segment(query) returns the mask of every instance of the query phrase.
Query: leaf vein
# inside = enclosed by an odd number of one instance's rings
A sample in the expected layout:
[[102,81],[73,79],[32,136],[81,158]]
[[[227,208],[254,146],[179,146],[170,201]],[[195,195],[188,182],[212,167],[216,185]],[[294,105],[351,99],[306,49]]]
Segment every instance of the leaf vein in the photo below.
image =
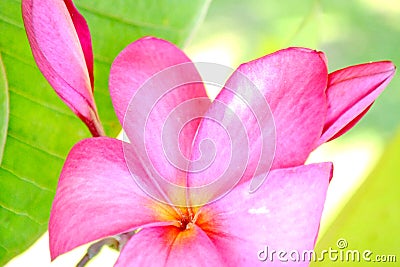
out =
[[14,93],[21,97],[22,97],[28,100],[33,103],[37,104],[51,110],[51,111],[55,111],[57,113],[68,117],[75,118],[75,116],[71,114],[70,113],[57,108],[51,105],[50,105],[46,102],[41,101],[36,99],[31,96],[25,94],[14,87],[9,87],[9,91]]
[[2,21],[6,23],[7,24],[11,25],[20,29],[24,29],[24,27],[19,23],[7,17],[3,16],[0,13],[0,21]]
[[167,30],[173,32],[179,33],[183,31],[169,26],[162,25],[162,26],[155,24],[143,22],[129,20],[125,19],[105,13],[103,12],[81,4],[78,5],[75,5],[80,9],[82,9],[89,13],[91,13],[98,16],[106,18],[110,20],[124,24],[131,26],[148,28],[158,30]]
[[1,244],[0,243],[0,248],[3,248],[6,252],[10,252],[9,251],[6,247]]
[[35,223],[39,225],[44,225],[47,223],[45,222],[40,222],[34,218],[26,212],[14,210],[14,209],[7,207],[2,203],[0,201],[0,207],[6,210],[19,216],[27,217],[29,219]]
[[3,54],[16,60],[17,60],[22,63],[28,66],[35,68],[37,68],[36,64],[33,63],[33,61],[29,61],[25,59],[22,57],[17,56],[13,53],[9,51],[3,49],[5,48],[3,46],[1,51],[2,53]]
[[53,152],[47,150],[43,148],[39,147],[27,142],[22,140],[18,137],[17,136],[12,134],[9,131],[8,136],[23,144],[40,151],[45,153],[48,154],[48,155],[61,160],[64,161],[65,159],[66,158],[61,155],[59,155]]
[[1,169],[2,169],[18,179],[22,181],[30,184],[40,189],[41,190],[46,191],[51,193],[55,193],[55,191],[51,189],[44,186],[40,185],[37,183],[27,178],[22,177],[18,175],[11,170],[7,168],[3,165],[2,164]]

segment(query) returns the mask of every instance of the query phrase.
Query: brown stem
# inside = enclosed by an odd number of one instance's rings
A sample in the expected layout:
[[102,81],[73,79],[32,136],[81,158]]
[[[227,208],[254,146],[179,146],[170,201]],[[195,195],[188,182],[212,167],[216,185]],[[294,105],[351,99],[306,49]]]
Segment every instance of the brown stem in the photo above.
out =
[[135,231],[121,234],[113,237],[109,237],[101,240],[89,246],[86,253],[76,266],[77,267],[82,267],[86,266],[87,263],[99,253],[104,245],[106,245],[119,251],[121,251],[127,242],[134,234],[138,232],[138,230]]
[[99,241],[89,246],[89,247],[86,254],[84,256],[79,262],[76,266],[77,267],[84,267],[92,258],[98,254],[104,245],[107,245],[114,248],[118,248],[119,244],[118,240],[116,238],[112,237],[111,237]]

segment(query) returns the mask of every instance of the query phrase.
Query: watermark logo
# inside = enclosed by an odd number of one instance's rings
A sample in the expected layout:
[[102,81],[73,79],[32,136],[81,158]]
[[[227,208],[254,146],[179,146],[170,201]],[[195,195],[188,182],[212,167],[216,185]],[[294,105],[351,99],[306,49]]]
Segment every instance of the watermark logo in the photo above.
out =
[[366,249],[367,250],[348,249],[348,243],[346,239],[342,238],[337,240],[335,248],[330,247],[319,252],[312,250],[304,250],[300,251],[295,249],[291,250],[280,250],[272,249],[267,246],[257,252],[258,259],[263,262],[322,262],[326,261],[337,262],[386,262],[390,263],[397,262],[397,256],[394,254],[374,254],[373,251]]
[[348,245],[347,240],[343,238],[339,238],[337,242],[337,247],[340,249],[344,249],[348,247]]
[[[266,178],[274,157],[276,139],[275,126],[271,110],[265,98],[258,88],[242,73],[222,65],[210,63],[194,63],[190,62],[169,67],[155,74],[140,87],[132,98],[127,109],[123,123],[124,135],[124,152],[127,165],[137,184],[149,195],[159,201],[177,206],[201,206],[211,202],[225,195],[244,177],[250,181],[250,192],[256,191]],[[204,84],[223,88],[223,96],[211,102],[204,94],[199,94],[198,90]],[[200,126],[195,134],[190,127],[200,122]],[[182,143],[192,145],[190,152]]]

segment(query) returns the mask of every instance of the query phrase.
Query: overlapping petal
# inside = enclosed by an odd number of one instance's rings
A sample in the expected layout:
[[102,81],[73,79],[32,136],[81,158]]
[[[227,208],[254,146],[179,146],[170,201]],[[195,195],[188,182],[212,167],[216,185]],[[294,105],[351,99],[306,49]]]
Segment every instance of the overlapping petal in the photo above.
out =
[[[148,155],[149,162],[142,164],[153,168],[164,178],[176,184],[185,184],[185,172],[193,138],[200,120],[193,120],[184,126],[185,118],[194,114],[200,116],[205,113],[210,103],[205,91],[202,80],[195,67],[184,53],[174,45],[164,40],[147,37],[134,42],[124,49],[114,61],[111,70],[109,84],[112,100],[118,117],[130,141],[140,155],[146,160]],[[195,82],[186,85],[188,77]],[[185,64],[182,68],[177,70],[180,64]]]
[[173,226],[161,227],[148,228],[141,231],[133,238],[130,240],[122,251],[115,266],[117,267],[142,266],[163,266],[167,267],[184,266],[198,267],[211,266],[225,266],[226,262],[222,261],[219,252],[204,231],[202,231],[199,227],[195,226],[189,231],[182,231],[178,228]]
[[275,122],[277,135],[276,134],[277,141],[275,157],[273,165],[273,169],[286,167],[297,166],[303,164],[314,147],[314,144],[318,141],[318,137],[321,132],[326,114],[326,109],[325,90],[327,82],[327,70],[325,58],[322,52],[318,52],[313,50],[302,48],[288,48],[255,60],[241,65],[238,70],[247,76],[261,91],[264,95],[271,108]]
[[[128,45],[117,57],[114,61],[110,73],[110,78],[109,82],[110,92],[115,110],[120,121],[123,125],[125,114],[131,99],[145,83],[148,79],[170,67],[185,63],[190,63],[191,61],[180,49],[170,42],[160,39],[152,37],[145,37]],[[204,87],[202,82],[188,87],[179,94],[173,94],[176,99],[172,98],[168,101],[164,101],[164,104],[175,107],[185,99],[203,97],[207,97]],[[173,89],[165,86],[164,90]],[[197,77],[201,82],[201,76]],[[168,77],[172,79],[177,77]],[[169,84],[169,81],[164,82]],[[152,89],[157,91],[157,88]],[[153,92],[146,92],[150,94]]]
[[[289,252],[296,249],[299,253],[313,249],[316,237],[319,229],[319,225],[329,181],[332,175],[332,163],[321,163],[285,169],[272,170],[269,174],[267,179],[257,192],[252,194],[248,192],[246,183],[239,185],[223,198],[202,208],[197,224],[206,232],[219,252],[227,266],[282,266],[289,263],[280,262],[276,257],[272,263],[270,258],[265,262],[259,261],[257,253],[268,245],[269,252],[283,250]],[[288,260],[291,266],[308,266],[308,261],[300,262],[296,264]]]
[[[80,245],[102,238],[130,231],[140,226],[156,224],[170,224],[165,218],[174,218],[173,210],[166,208],[141,191],[132,178],[126,166],[121,141],[109,138],[102,137],[83,140],[72,149],[63,167],[52,208],[49,225],[50,247],[52,259]],[[137,175],[146,175],[144,172]]]
[[[315,146],[321,134],[325,118],[326,110],[325,90],[327,82],[327,71],[324,56],[319,52],[301,48],[288,48],[242,65],[238,69],[227,82],[225,87],[212,104],[205,117],[218,118],[218,121],[207,119],[202,121],[194,141],[193,159],[201,158],[202,152],[199,148],[203,140],[212,140],[215,147],[215,156],[210,166],[201,170],[189,174],[189,182],[190,186],[207,184],[226,173],[226,169],[230,167],[239,169],[231,176],[236,176],[242,172],[241,165],[247,164],[243,181],[250,179],[259,164],[270,165],[270,161],[260,158],[262,145],[271,146],[275,135],[271,126],[272,119],[263,103],[267,101],[271,109],[276,129],[276,150],[272,169],[302,165]],[[261,99],[246,86],[243,86],[243,75],[249,79],[259,90],[265,99]],[[243,125],[244,130],[233,124],[238,119]],[[243,148],[236,151],[231,151],[235,144]],[[267,121],[264,128],[259,127],[261,121]],[[222,122],[229,127],[221,127],[217,122]],[[244,155],[241,159],[237,157],[240,153]],[[267,149],[269,153],[273,153],[273,149]],[[227,107],[221,107],[221,103]],[[227,131],[231,126],[232,130]]]
[[327,115],[323,132],[318,144],[320,144],[336,138],[348,131],[362,118],[376,99],[388,84],[394,75],[395,71],[395,67],[392,62],[386,61],[381,61],[353,66],[342,69],[329,74],[329,79],[327,91],[326,90],[328,104]]
[[93,59],[90,35],[88,28],[84,19],[78,12],[70,0],[63,1],[59,0],[22,0],[22,12],[25,27],[34,58],[40,70],[59,96],[88,126],[92,132],[95,125],[98,121],[98,117],[93,97],[92,87],[93,85]]
[[88,71],[90,78],[92,88],[92,92],[94,88],[93,62],[93,52],[90,32],[86,21],[83,16],[79,13],[74,4],[72,0],[63,0],[69,12],[76,31],[83,51]]
[[[332,175],[332,163],[321,163],[287,169],[272,170],[266,182],[256,194],[249,194],[246,183],[239,185],[224,198],[201,208],[197,222],[190,229],[183,231],[174,226],[158,227],[151,227],[143,230],[133,237],[123,250],[115,266],[220,266],[282,266],[287,263],[279,261],[277,257],[271,262],[270,258],[265,262],[259,260],[258,252],[268,246],[270,252],[283,250],[289,252],[296,250],[302,255],[303,251],[313,249],[318,230],[324,202],[329,181]],[[302,261],[295,263],[291,262],[292,266],[308,266],[308,260]]]

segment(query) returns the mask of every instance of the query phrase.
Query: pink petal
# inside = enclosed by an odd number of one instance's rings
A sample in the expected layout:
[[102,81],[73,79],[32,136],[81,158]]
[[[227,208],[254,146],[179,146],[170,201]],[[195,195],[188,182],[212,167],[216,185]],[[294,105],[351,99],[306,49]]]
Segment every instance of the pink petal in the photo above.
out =
[[[152,37],[145,37],[128,45],[117,57],[114,61],[111,68],[109,84],[112,99],[119,121],[123,124],[125,114],[131,99],[134,95],[147,80],[159,72],[169,67],[184,63],[191,63],[190,59],[175,45],[164,40]],[[170,99],[175,103],[163,103],[166,105],[170,105],[174,107],[181,103],[182,99],[201,97],[207,97],[202,83],[189,88],[182,94],[175,95],[179,99]]]
[[212,242],[208,237],[199,227],[195,226],[191,229],[186,231],[181,231],[176,227],[172,226],[160,227],[148,228],[141,231],[129,241],[122,251],[115,266],[118,267],[141,266],[163,266],[167,267],[184,266],[198,267],[211,266],[225,266],[225,264],[221,259],[217,250]]
[[380,94],[388,84],[393,77],[395,72],[395,67],[392,62],[386,61],[370,63],[348,67],[329,74],[328,90],[326,91],[328,103],[328,107],[326,120],[323,132],[318,145],[336,138],[348,131],[359,121]]
[[72,20],[78,36],[84,55],[88,71],[90,78],[92,90],[93,92],[94,87],[93,64],[93,55],[91,38],[89,29],[85,19],[78,11],[75,6],[72,0],[64,0],[65,3]]
[[[303,48],[288,48],[248,63],[241,65],[228,81],[225,87],[218,96],[205,116],[215,119],[205,119],[201,124],[194,142],[193,159],[209,159],[210,165],[206,168],[192,167],[193,173],[189,174],[189,182],[191,186],[205,185],[217,179],[228,182],[221,182],[224,188],[231,181],[236,181],[242,176],[244,181],[250,179],[254,174],[267,173],[272,161],[275,135],[276,135],[276,148],[273,168],[302,165],[318,140],[321,133],[325,117],[326,107],[324,90],[327,82],[327,71],[324,57],[321,53]],[[242,73],[259,89],[260,97],[256,94],[244,80]],[[266,99],[272,112],[273,119],[269,116],[265,101]],[[272,126],[274,119],[276,128],[276,134]],[[259,122],[263,122],[264,127],[259,127]],[[208,146],[201,149],[200,143]],[[214,142],[203,143],[207,139]],[[263,145],[266,146],[262,154]]]
[[91,83],[93,61],[91,51],[90,35],[85,21],[76,10],[71,1],[37,0],[22,0],[22,10],[25,27],[34,58],[40,70],[59,96],[88,126],[91,131],[98,118],[96,108],[94,102]]
[[[161,220],[165,221],[165,217],[173,218],[175,216],[172,209],[166,208],[143,193],[135,183],[126,166],[121,141],[114,139],[104,137],[87,139],[75,145],[68,156],[62,171],[52,208],[49,225],[50,249],[52,259],[78,246],[101,238],[118,234],[149,224],[159,225]],[[142,172],[137,175],[144,175]]]
[[[321,163],[292,168],[271,170],[266,181],[257,192],[250,194],[246,183],[239,185],[223,198],[202,208],[197,223],[207,234],[217,248],[227,266],[286,266],[275,257],[274,261],[270,263],[270,258],[265,262],[259,261],[257,253],[268,245],[269,252],[283,250],[289,253],[293,250],[301,251],[313,249],[317,235],[329,180],[332,175],[332,163]],[[287,257],[289,266],[308,266],[308,261],[295,264]]]
[[[208,108],[210,102],[207,96],[199,74],[194,66],[184,53],[174,45],[164,40],[148,37],[132,43],[121,52],[112,64],[109,83],[112,100],[118,117],[129,139],[137,154],[142,156],[142,165],[154,169],[153,174],[176,184],[185,184],[186,178],[185,170],[187,165],[192,141],[200,119],[196,119],[185,125],[192,118],[203,115]],[[186,77],[191,77],[196,83],[184,84]],[[177,64],[187,63],[185,66]]]
[[261,90],[270,106],[274,117],[277,135],[277,141],[276,150],[273,168],[278,168],[294,166],[303,164],[314,147],[322,130],[324,119],[326,115],[326,102],[324,93],[327,82],[327,69],[324,55],[320,52],[303,48],[289,48],[274,53],[242,65],[237,69],[244,74]]

